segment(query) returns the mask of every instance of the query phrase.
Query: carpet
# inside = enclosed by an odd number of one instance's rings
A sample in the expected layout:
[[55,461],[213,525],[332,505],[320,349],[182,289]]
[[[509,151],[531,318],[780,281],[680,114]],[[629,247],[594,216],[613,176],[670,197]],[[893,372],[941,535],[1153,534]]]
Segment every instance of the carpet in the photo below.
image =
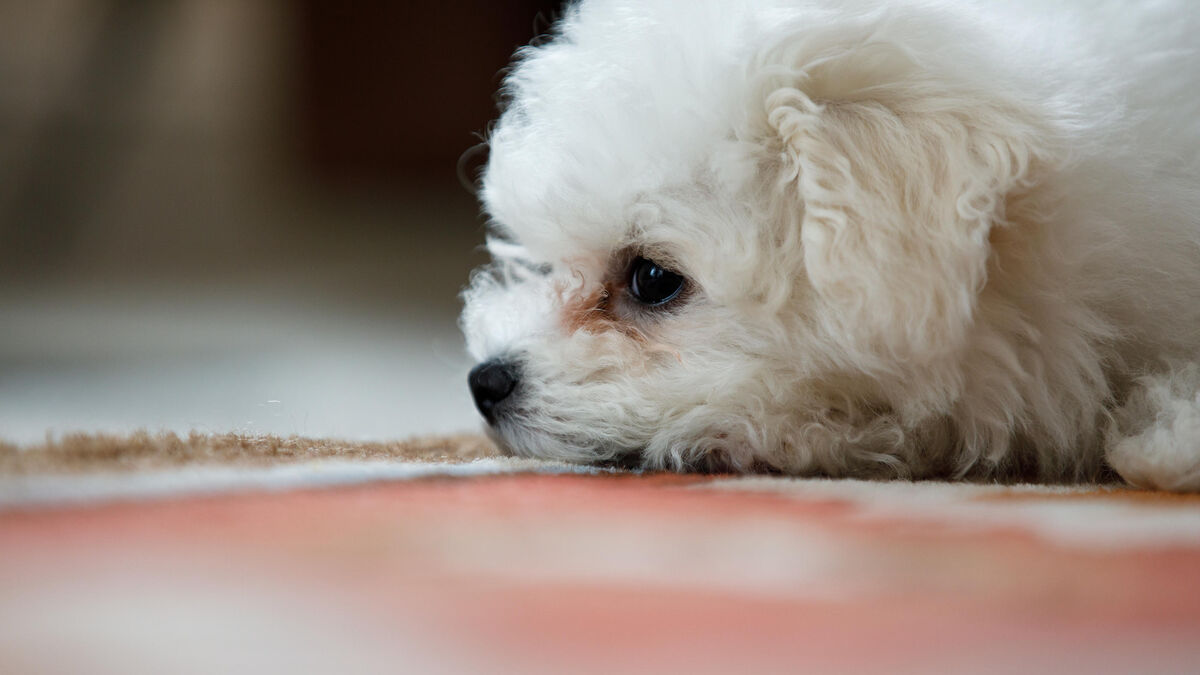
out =
[[139,432],[128,436],[97,434],[71,434],[23,448],[0,441],[0,476],[50,474],[72,474],[107,471],[125,472],[210,465],[233,466],[274,466],[334,459],[351,460],[399,460],[460,462],[499,455],[496,448],[483,437],[472,435],[420,438],[394,442],[356,442],[261,435],[191,433],[185,436],[168,433]]
[[850,481],[622,472],[502,457],[480,436],[422,439],[400,443],[358,443],[265,437],[140,435],[128,437],[75,436],[33,447],[0,446],[0,672],[300,672],[541,673],[689,672],[820,673],[1193,672],[1200,657],[1200,498],[1098,486],[1052,486]]

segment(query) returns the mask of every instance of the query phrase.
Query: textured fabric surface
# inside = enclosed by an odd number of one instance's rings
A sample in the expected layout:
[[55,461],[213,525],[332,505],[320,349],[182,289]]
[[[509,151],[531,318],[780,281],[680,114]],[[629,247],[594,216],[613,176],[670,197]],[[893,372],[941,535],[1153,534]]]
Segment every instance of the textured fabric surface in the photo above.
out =
[[96,434],[72,434],[40,444],[24,447],[0,442],[0,475],[64,474],[109,471],[135,471],[190,466],[276,466],[282,463],[294,463],[336,459],[349,460],[404,460],[460,462],[499,455],[495,446],[481,436],[472,435],[420,438],[394,442],[359,442],[264,435],[191,433],[185,437],[171,433],[152,434],[144,432],[127,436]]
[[[153,467],[143,471],[97,472],[99,454],[54,476],[36,473],[32,457],[7,458],[0,491],[52,479],[61,492],[102,478],[117,487],[150,481],[161,489],[96,492],[86,499],[13,501],[0,513],[0,672],[260,672],[585,673],[652,672],[729,673],[1193,672],[1200,657],[1200,498],[1110,488],[845,481],[608,472],[491,457],[474,460],[458,439],[376,446],[295,440],[293,445],[324,448],[272,467],[278,440],[245,447],[225,436],[226,450],[183,452],[190,459],[114,460],[120,467]],[[189,474],[210,477],[202,496],[186,486]],[[111,438],[108,458],[132,451]],[[217,443],[197,438],[178,442],[197,449]]]

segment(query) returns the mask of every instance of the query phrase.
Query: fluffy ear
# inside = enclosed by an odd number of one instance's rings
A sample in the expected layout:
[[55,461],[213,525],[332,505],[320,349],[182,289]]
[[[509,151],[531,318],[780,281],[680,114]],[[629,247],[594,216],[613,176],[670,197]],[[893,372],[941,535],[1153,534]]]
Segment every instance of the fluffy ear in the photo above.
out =
[[954,88],[916,65],[904,51],[875,43],[837,50],[836,56],[814,59],[815,66],[789,70],[789,81],[763,91],[770,144],[778,151],[782,166],[778,188],[799,221],[804,264],[817,298],[829,311],[821,313],[833,334],[849,338],[857,349],[894,364],[897,358],[919,363],[960,347],[970,327],[978,296],[986,280],[991,229],[1005,224],[1006,196],[1025,185],[1039,154],[1037,118],[1017,106],[990,99],[966,87]]

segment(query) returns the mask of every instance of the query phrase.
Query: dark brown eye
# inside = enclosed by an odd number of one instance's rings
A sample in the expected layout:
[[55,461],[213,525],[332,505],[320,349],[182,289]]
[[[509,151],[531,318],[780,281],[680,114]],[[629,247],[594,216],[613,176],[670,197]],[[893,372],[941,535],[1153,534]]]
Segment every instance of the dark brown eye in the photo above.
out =
[[650,260],[638,256],[633,262],[630,269],[629,286],[630,293],[638,302],[651,307],[664,305],[679,295],[684,285],[685,281],[682,276],[665,268]]

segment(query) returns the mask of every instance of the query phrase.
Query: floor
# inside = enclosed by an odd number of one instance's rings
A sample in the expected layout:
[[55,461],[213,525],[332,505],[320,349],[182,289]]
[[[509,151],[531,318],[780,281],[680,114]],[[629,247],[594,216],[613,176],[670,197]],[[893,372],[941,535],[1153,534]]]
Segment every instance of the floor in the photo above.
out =
[[469,364],[452,315],[382,308],[374,311],[270,292],[229,293],[205,288],[149,289],[142,287],[101,292],[89,289],[45,290],[0,298],[0,436],[16,443],[36,442],[48,434],[82,430],[124,432],[135,429],[290,434],[366,440],[471,430],[478,424],[464,381]]
[[[176,253],[160,258],[110,252],[90,258],[77,252],[44,272],[35,270],[10,278],[0,273],[0,439],[26,444],[71,431],[189,430],[258,432],[372,440],[479,429],[479,423],[464,382],[470,366],[457,325],[458,297],[473,267],[483,262],[483,232],[472,196],[457,186],[424,192],[372,193],[299,194],[295,188],[268,201],[274,216],[239,248],[224,243],[212,255]],[[286,238],[272,239],[270,225],[287,220]]]

